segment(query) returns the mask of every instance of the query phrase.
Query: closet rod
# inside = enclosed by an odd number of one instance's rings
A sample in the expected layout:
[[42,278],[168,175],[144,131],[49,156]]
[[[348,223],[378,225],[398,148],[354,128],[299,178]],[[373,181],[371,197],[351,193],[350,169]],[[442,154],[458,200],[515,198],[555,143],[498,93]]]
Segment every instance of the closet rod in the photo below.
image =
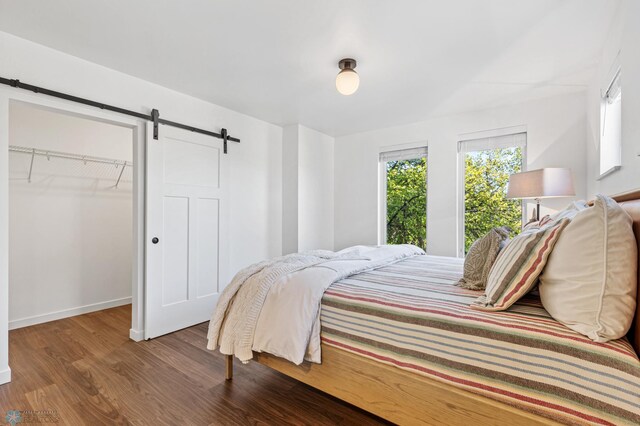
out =
[[162,124],[218,138],[223,139],[224,153],[227,154],[227,141],[240,143],[240,139],[228,135],[227,129],[224,128],[218,133],[175,122],[159,118],[159,110],[153,109],[149,115],[83,98],[21,82],[17,79],[9,79],[0,77],[0,84],[4,84],[12,87],[26,90],[90,106],[150,121],[154,122],[154,128],[153,135],[154,139],[158,140],[158,125]]
[[86,163],[88,162],[112,165],[118,167],[122,166],[127,167],[131,167],[133,164],[127,161],[107,158],[101,157],[89,156],[78,154],[64,152],[39,149],[13,145],[9,145],[9,151],[12,152],[22,153],[34,156],[43,156],[49,158],[61,158],[82,161]]

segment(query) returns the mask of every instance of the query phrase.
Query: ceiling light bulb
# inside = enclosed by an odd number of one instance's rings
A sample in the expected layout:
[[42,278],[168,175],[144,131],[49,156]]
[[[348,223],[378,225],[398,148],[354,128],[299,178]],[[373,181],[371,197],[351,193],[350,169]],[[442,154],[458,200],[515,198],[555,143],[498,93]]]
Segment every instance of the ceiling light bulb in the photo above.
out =
[[346,95],[350,95],[356,92],[359,86],[359,77],[357,73],[354,69],[356,66],[356,61],[352,59],[344,59],[339,62],[340,71],[336,78],[336,87],[339,93]]

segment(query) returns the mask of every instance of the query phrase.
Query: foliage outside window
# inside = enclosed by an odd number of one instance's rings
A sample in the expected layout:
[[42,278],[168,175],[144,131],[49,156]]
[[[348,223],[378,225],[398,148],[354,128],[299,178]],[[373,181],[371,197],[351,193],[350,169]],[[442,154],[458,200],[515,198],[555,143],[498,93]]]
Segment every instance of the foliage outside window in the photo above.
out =
[[403,244],[408,243],[426,249],[426,219],[427,173],[427,162],[426,157],[413,159],[392,161],[386,162],[386,180],[387,192],[386,196],[387,208],[386,227],[388,244]]
[[465,154],[465,209],[464,218],[465,254],[469,249],[472,243],[486,234],[494,227],[507,226],[512,230],[512,236],[520,232],[522,220],[522,214],[521,201],[506,199],[506,191],[510,174],[521,172],[522,166],[522,149],[518,147],[508,148],[470,152]]

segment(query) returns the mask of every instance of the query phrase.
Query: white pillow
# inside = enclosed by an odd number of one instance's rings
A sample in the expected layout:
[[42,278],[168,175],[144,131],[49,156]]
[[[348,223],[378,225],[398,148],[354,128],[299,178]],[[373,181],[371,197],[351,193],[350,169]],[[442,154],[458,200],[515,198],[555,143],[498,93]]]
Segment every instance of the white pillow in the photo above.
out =
[[559,211],[552,215],[545,215],[539,221],[533,220],[528,223],[523,227],[523,231],[534,228],[544,226],[551,222],[556,222],[564,218],[572,219],[578,212],[587,208],[588,208],[588,204],[583,200],[570,203],[564,210]]
[[577,211],[557,242],[540,277],[539,291],[542,303],[551,316],[568,327],[598,342],[604,342],[622,337],[629,331],[635,312],[637,284],[637,247],[630,217],[615,201],[608,197],[597,194],[594,206],[583,210]]
[[563,218],[568,218],[573,219],[577,213],[588,208],[588,204],[583,200],[573,202],[567,206],[564,210],[558,212],[550,216],[550,219],[556,221]]

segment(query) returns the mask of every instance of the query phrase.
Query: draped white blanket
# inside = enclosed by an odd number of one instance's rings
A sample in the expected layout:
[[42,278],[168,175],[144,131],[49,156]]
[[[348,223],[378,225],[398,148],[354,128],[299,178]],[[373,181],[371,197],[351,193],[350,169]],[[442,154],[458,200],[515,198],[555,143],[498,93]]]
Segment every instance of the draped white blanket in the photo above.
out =
[[221,353],[234,356],[246,363],[252,359],[253,351],[270,353],[299,364],[306,360],[320,364],[320,302],[325,290],[333,283],[354,274],[378,268],[411,256],[424,254],[423,249],[410,245],[396,245],[379,247],[355,246],[338,252],[320,251],[293,254],[254,264],[240,271],[221,294],[209,326],[207,349],[214,350],[219,346]]

